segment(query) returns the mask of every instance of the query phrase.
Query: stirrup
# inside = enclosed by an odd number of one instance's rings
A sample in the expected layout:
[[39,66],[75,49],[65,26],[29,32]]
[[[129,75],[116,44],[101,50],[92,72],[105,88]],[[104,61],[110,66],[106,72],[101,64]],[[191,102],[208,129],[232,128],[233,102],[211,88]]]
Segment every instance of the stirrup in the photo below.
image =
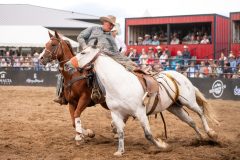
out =
[[100,89],[94,88],[92,90],[91,99],[95,102],[99,101],[101,98],[101,94],[99,90]]

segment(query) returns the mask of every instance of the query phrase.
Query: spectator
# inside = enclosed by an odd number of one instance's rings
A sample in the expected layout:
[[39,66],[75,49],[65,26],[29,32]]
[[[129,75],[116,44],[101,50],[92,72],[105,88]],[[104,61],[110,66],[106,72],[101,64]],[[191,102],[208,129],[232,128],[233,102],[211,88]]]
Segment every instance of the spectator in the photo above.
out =
[[231,66],[230,68],[230,63],[229,62],[224,65],[224,69],[223,74],[224,72],[224,78],[231,79],[232,77],[233,72],[232,71]]
[[157,58],[155,55],[154,51],[153,53],[153,48],[151,47],[149,47],[148,52],[148,59],[147,63],[150,64],[154,64],[155,60],[155,58]]
[[184,49],[182,53],[182,57],[184,61],[184,66],[187,66],[189,61],[191,58],[190,51],[189,53],[188,46],[184,45],[183,49]]
[[33,58],[32,57],[33,66],[35,71],[39,71],[40,69],[39,58],[38,60],[39,54],[36,52],[35,51]]
[[240,53],[236,59],[237,67],[240,63]]
[[9,63],[11,66],[12,61],[12,57],[10,56],[10,52],[6,52],[6,57],[5,58],[6,62],[8,65],[9,67]]
[[238,64],[236,73],[231,77],[234,79],[239,79],[240,77],[240,64]]
[[143,38],[142,37],[138,37],[137,45],[143,45]]
[[199,75],[200,78],[205,78],[208,74],[208,68],[205,63],[206,62],[202,61],[200,62]]
[[7,63],[5,59],[6,58],[2,58],[0,63],[0,67],[8,67]]
[[125,55],[125,54],[127,50],[127,48],[124,42],[120,39],[118,35],[119,33],[118,29],[115,25],[111,31],[111,33],[115,40],[116,44],[118,48],[118,51],[124,55]]
[[142,48],[142,50],[141,54],[139,58],[139,64],[141,65],[141,69],[142,68],[146,67],[148,58],[148,55],[146,53],[144,48]]
[[168,59],[168,54],[167,56],[166,52],[162,52],[164,53],[161,55],[159,60],[160,64],[165,65],[166,65],[166,63]]
[[174,62],[175,60],[175,64],[177,64],[177,63],[181,65],[183,64],[183,59],[182,52],[181,51],[177,51],[177,57],[176,55]]
[[149,34],[145,34],[144,39],[142,44],[145,45],[151,45],[152,44],[152,40],[150,39],[150,35]]
[[157,46],[156,48],[157,52],[156,51],[157,58],[161,58],[160,57],[162,54],[163,53],[162,48],[161,46]]
[[167,46],[166,46],[164,51],[168,56],[169,59],[171,57],[171,53]]
[[157,36],[154,36],[153,38],[152,45],[159,45],[160,44],[158,39]]
[[178,34],[174,33],[173,37],[170,43],[171,44],[180,44],[180,42],[178,38],[177,39],[177,35]]
[[200,36],[197,36],[196,38],[197,44],[201,44],[200,43],[202,39]]
[[194,62],[191,62],[189,67],[188,67],[186,71],[187,73],[187,77],[193,78],[198,77],[196,75],[198,71],[197,70],[195,67]]
[[209,44],[210,42],[206,35],[204,35],[203,38],[200,43],[203,44]]
[[14,57],[13,67],[16,69],[14,70],[19,70],[21,66],[20,58],[16,57],[15,59]]
[[25,57],[21,66],[22,67],[24,67],[21,69],[26,70],[31,70],[32,64],[31,66],[31,62],[29,58],[30,57]]
[[219,60],[219,64],[222,69],[223,71],[224,69],[224,62],[228,60],[227,59],[224,54],[225,53],[221,52]]
[[159,36],[159,40],[160,44],[168,43],[167,42],[167,35],[166,37],[163,31],[162,31]]
[[230,67],[232,70],[232,72],[235,72],[236,71],[237,63],[235,56],[231,50],[228,58],[228,62],[230,63]]
[[190,41],[188,41],[188,44],[199,44],[199,42],[195,39],[195,35],[193,34],[191,37]]
[[185,43],[191,40],[191,33],[189,32],[183,39],[183,40]]
[[219,67],[217,62],[215,62],[214,64],[213,62],[212,71],[212,77],[215,78],[220,77],[220,74],[221,76],[223,72],[221,68],[222,67]]
[[137,53],[137,49],[133,49],[131,56],[130,53],[128,57],[132,59],[131,60],[138,64],[139,64],[139,54]]

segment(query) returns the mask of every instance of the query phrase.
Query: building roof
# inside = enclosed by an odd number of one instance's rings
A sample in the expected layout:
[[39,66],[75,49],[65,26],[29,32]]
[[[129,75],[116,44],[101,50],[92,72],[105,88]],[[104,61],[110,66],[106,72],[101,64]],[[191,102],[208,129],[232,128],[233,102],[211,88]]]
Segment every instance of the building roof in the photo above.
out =
[[[11,26],[6,25],[2,25],[1,27],[0,25],[0,46],[3,47],[7,46],[12,47],[45,47],[45,44],[50,40],[48,32],[49,31],[54,34],[53,31],[47,29],[41,26],[32,25],[28,26],[23,25],[17,26],[19,25],[9,25]],[[78,47],[78,42],[76,42],[62,35],[59,35],[64,39],[70,41],[71,45],[74,47]]]
[[51,28],[55,27],[56,28],[86,28],[97,24],[95,23],[90,23],[93,22],[98,22],[100,17],[91,15],[74,12],[62,10],[48,8],[25,4],[0,4],[0,25],[39,25]]

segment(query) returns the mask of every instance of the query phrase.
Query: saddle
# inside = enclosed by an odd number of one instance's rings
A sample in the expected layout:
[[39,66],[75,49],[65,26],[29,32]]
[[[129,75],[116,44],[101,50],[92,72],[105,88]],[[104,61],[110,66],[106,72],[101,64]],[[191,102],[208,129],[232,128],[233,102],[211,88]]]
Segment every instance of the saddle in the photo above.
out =
[[[159,94],[159,85],[157,81],[153,76],[148,73],[144,71],[139,69],[135,69],[132,73],[137,76],[143,88],[145,93],[142,99],[143,103],[143,105],[147,107],[147,115],[148,115],[152,114],[155,110],[158,103],[160,99]],[[105,101],[105,90],[104,88],[99,81],[95,72],[93,78],[91,85],[92,83],[92,91],[91,98],[95,104],[97,104]]]
[[156,108],[157,105],[160,99],[159,94],[159,85],[156,79],[150,74],[144,71],[139,69],[135,69],[133,72],[133,74],[137,76],[143,88],[145,93],[142,100],[143,100],[143,104],[148,108],[150,108],[150,109],[147,113],[147,115],[149,115],[153,113]]

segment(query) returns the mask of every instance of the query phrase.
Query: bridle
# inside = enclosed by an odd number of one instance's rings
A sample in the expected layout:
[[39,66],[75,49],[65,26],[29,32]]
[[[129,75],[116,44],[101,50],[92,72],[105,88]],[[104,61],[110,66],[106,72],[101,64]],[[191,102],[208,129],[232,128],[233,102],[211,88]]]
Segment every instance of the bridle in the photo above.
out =
[[[52,51],[47,49],[47,46],[45,46],[45,52],[49,53],[47,55],[49,56],[42,56],[47,59],[48,62],[50,62],[54,60],[55,59],[57,59],[58,55],[58,52],[57,51],[60,45],[63,55],[64,57],[65,55],[62,44],[62,40],[60,40],[54,37],[52,37],[51,40],[55,40],[59,42],[58,43],[56,46],[55,45]],[[57,62],[60,64],[68,61],[71,59],[67,59],[65,60]],[[54,56],[55,58],[53,58]]]

